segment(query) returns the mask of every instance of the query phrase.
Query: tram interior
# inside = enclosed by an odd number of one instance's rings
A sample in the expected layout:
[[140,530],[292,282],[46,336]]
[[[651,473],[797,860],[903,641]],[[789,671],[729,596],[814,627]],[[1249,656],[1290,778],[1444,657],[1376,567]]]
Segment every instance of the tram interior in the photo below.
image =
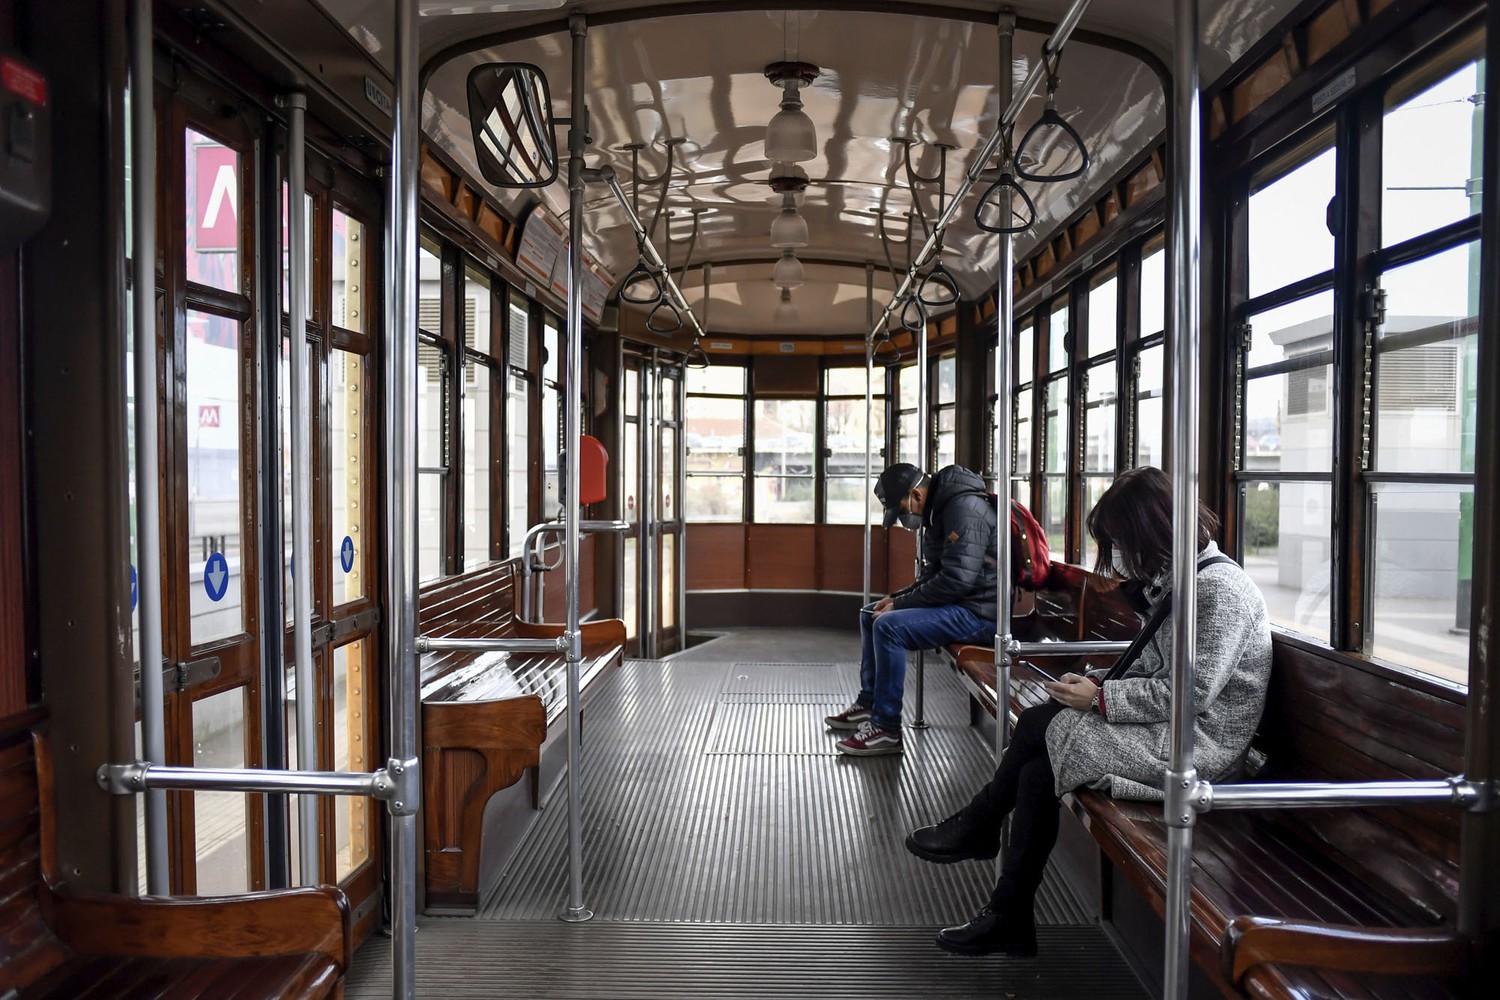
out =
[[[1495,486],[1500,207],[1493,71],[1499,14],[1484,0],[1079,0],[741,4],[622,0],[68,0],[0,0],[0,770],[0,997],[97,996],[596,997],[1476,997],[1500,965],[1500,728],[1494,724]],[[986,905],[998,862],[929,865],[907,850],[907,834],[952,814],[988,779],[1015,715],[1048,697],[1022,660],[1059,671],[1109,665],[1142,621],[1101,573],[1087,515],[1121,473],[1163,467],[1219,516],[1218,544],[1259,587],[1273,628],[1273,677],[1247,781],[1170,799],[1186,813],[1074,789],[1037,903],[1039,955],[962,957],[934,948],[933,933]],[[1036,515],[1053,561],[1031,588],[1003,561],[996,637],[1033,653],[960,643],[909,653],[900,754],[852,758],[824,722],[860,693],[860,608],[920,574],[918,535],[882,522],[873,479],[895,462],[968,469]],[[1112,643],[1112,653],[1049,654],[1041,643]]]

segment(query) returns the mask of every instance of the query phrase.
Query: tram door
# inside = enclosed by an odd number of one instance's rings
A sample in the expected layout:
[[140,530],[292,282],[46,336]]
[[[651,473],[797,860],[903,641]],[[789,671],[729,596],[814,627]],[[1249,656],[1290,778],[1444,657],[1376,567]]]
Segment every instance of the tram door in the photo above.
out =
[[679,362],[665,360],[654,352],[649,355],[625,355],[623,363],[624,460],[621,464],[622,517],[633,525],[621,548],[622,616],[637,656],[658,658],[683,648],[685,537],[681,504],[683,465],[682,417],[684,394],[683,368]]
[[[171,95],[161,99],[158,126],[160,284],[158,406],[161,433],[163,652],[167,764],[219,767],[280,767],[366,771],[374,767],[378,740],[378,580],[373,476],[375,291],[363,275],[379,273],[380,191],[353,180],[333,189],[310,183],[303,208],[309,220],[308,340],[311,419],[313,478],[312,570],[315,691],[297,691],[291,662],[292,548],[289,347],[284,266],[280,297],[262,268],[277,257],[255,249],[277,238],[256,206],[282,200],[282,262],[286,261],[286,188],[258,154],[274,137],[267,126]],[[168,827],[172,893],[241,893],[299,880],[296,801],[236,792],[169,792]],[[378,884],[379,830],[371,799],[318,797],[320,881],[343,885],[363,918]],[[261,377],[269,352],[261,316],[281,306],[279,386]],[[306,754],[295,744],[297,701],[317,706],[319,745]],[[267,636],[284,641],[284,677],[267,684]],[[269,425],[279,430],[281,479],[266,474]],[[141,884],[145,883],[143,813],[141,817]]]

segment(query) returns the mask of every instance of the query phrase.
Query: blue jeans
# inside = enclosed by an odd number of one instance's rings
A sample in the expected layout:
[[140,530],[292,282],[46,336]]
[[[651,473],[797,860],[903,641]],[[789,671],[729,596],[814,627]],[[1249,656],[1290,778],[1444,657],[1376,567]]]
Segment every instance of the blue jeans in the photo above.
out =
[[873,725],[888,732],[900,733],[907,651],[931,649],[957,642],[987,643],[993,641],[996,626],[957,604],[889,611],[877,616],[860,612],[862,642],[861,687],[857,702],[869,708]]

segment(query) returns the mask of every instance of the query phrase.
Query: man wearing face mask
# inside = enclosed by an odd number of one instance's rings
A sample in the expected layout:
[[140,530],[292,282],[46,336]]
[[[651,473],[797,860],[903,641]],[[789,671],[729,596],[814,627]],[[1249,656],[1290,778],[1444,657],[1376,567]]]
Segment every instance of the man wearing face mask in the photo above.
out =
[[980,476],[955,464],[929,476],[912,464],[898,463],[883,471],[873,491],[885,509],[883,525],[888,529],[898,521],[909,530],[924,529],[922,573],[912,585],[861,609],[862,658],[860,695],[845,711],[824,719],[830,729],[855,733],[837,744],[838,751],[858,757],[902,753],[901,719],[907,651],[935,648],[954,642],[989,643],[994,639],[996,606],[996,507]]

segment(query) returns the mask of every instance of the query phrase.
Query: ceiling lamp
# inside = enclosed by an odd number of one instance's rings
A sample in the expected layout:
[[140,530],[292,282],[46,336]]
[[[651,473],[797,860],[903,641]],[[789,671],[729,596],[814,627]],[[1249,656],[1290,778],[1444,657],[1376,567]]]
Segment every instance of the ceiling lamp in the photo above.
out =
[[818,66],[800,62],[775,62],[765,68],[765,75],[775,84],[784,88],[784,95],[778,112],[768,125],[764,144],[766,158],[772,161],[795,162],[811,160],[817,156],[817,139],[814,124],[803,110],[799,88],[811,83],[819,74]]
[[780,302],[776,308],[773,317],[774,323],[778,326],[786,327],[796,323],[799,319],[798,311],[792,302],[791,291],[789,287],[782,287]]
[[782,195],[782,206],[771,226],[771,247],[778,248],[805,247],[809,241],[809,233],[806,220],[797,210],[797,198],[809,183],[804,176],[778,176],[770,179],[770,186]]
[[784,250],[781,257],[777,262],[774,268],[772,277],[773,283],[785,289],[799,286],[804,283],[804,271],[801,262],[797,259],[792,250],[789,248]]

